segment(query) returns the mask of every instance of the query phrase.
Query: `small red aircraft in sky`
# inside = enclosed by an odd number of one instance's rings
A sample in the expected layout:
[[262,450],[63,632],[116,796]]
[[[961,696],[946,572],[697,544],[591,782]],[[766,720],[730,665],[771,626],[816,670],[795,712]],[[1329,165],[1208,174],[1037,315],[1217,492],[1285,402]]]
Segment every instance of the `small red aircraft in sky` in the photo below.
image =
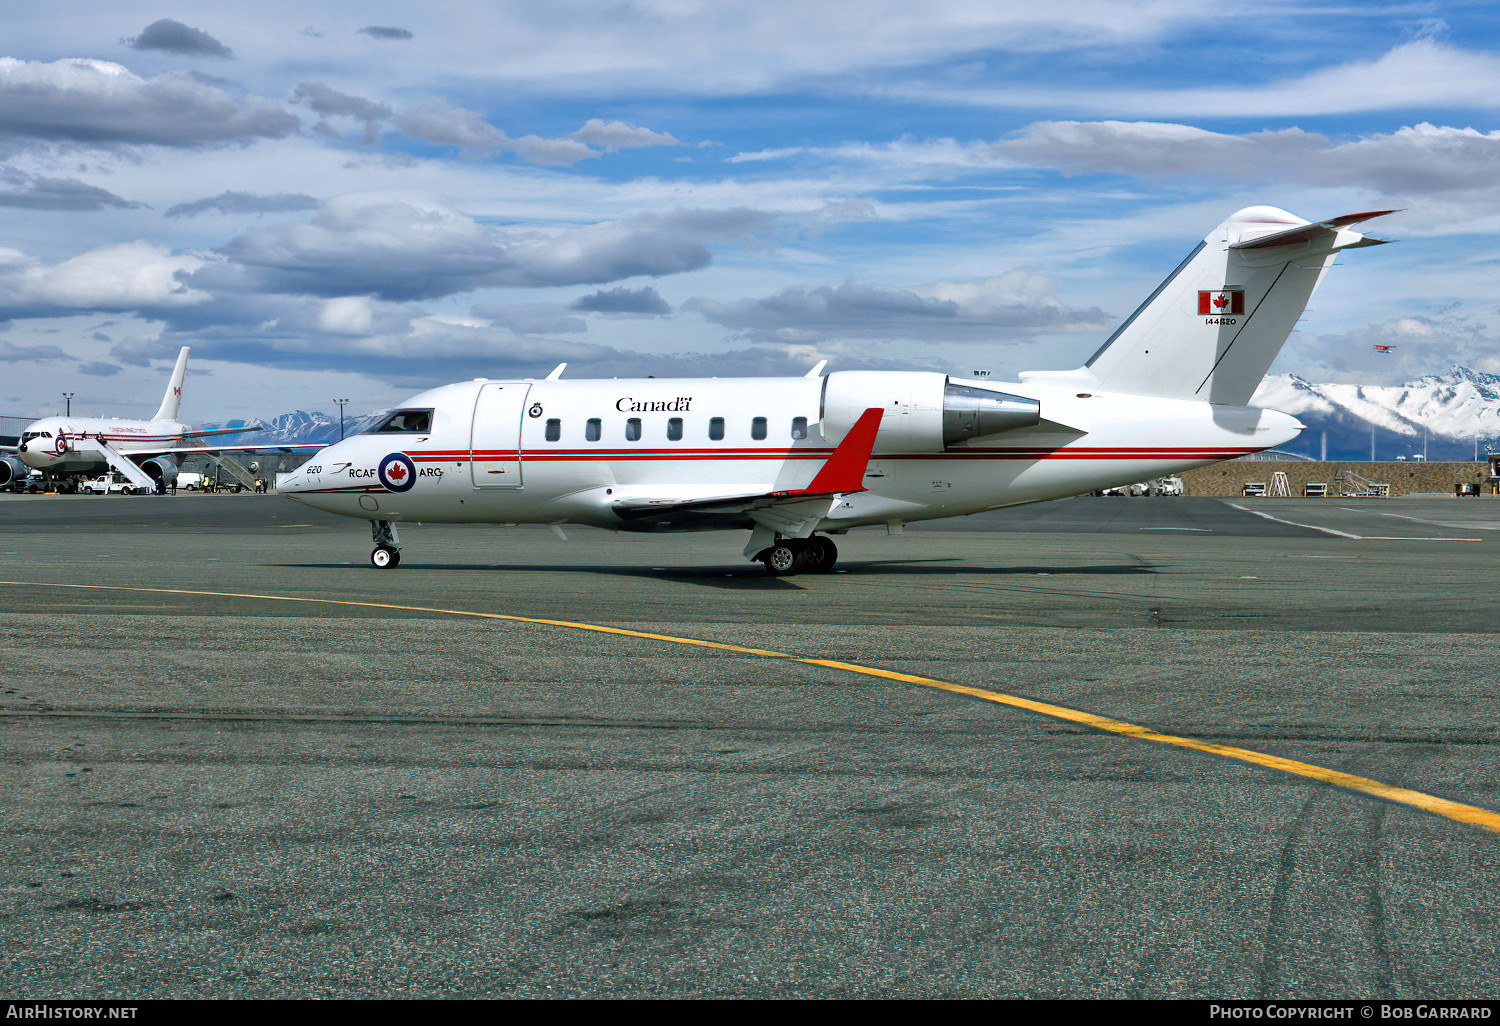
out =
[[1390,354],[1397,347],[1393,345],[1388,345],[1374,344],[1373,347],[1376,351],[1385,354]]

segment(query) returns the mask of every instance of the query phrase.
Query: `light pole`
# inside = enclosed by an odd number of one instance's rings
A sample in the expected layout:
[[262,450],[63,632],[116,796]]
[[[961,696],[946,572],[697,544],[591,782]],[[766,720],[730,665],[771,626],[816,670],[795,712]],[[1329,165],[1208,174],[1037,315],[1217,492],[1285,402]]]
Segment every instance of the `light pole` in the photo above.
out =
[[332,400],[339,406],[340,412],[340,440],[344,439],[344,406],[351,401],[347,398],[340,399],[336,398]]
[[65,416],[71,416],[71,400],[76,393],[72,392],[63,392],[62,394],[66,402],[66,407]]

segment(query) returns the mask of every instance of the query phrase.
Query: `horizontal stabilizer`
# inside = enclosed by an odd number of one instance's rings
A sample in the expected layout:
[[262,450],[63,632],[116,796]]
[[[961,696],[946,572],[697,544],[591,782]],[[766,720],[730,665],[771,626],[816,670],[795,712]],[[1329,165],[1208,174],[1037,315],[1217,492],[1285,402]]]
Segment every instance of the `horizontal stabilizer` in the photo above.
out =
[[[1299,226],[1282,231],[1234,243],[1229,248],[1237,250],[1271,248],[1309,242],[1344,228],[1367,220],[1397,212],[1395,209],[1351,214]],[[1383,240],[1372,240],[1364,239],[1354,245],[1380,244]],[[1356,248],[1354,246],[1340,248]]]

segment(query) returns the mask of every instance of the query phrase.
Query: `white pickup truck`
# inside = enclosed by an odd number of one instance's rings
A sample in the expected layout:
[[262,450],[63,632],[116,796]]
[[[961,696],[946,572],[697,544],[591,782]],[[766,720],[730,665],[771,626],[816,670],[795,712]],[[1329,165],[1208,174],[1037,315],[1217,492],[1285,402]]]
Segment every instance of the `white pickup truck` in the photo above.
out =
[[139,490],[144,494],[145,489],[139,489],[122,474],[116,470],[108,474],[86,481],[80,486],[80,491],[93,494],[100,495],[113,493],[134,494]]

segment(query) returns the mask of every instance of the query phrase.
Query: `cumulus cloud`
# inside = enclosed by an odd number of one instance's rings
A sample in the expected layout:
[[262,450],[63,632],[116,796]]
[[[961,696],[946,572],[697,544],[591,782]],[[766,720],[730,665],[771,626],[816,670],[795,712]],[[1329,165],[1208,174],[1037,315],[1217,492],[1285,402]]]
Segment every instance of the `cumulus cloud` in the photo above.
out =
[[661,146],[681,146],[680,142],[668,133],[658,133],[645,128],[630,125],[616,120],[607,122],[596,118],[586,122],[584,126],[570,137],[576,140],[612,153],[617,150]]
[[471,148],[502,146],[508,141],[504,133],[492,126],[478,112],[441,105],[432,105],[405,111],[394,119],[394,127],[404,135],[440,144]]
[[1187,125],[1149,122],[1065,122],[1038,122],[992,147],[996,159],[1007,163],[1056,168],[1064,174],[1121,173],[1148,180],[1195,177],[1363,188],[1390,199],[1392,206],[1409,206],[1417,198],[1470,202],[1449,210],[1429,202],[1416,216],[1429,222],[1444,220],[1462,221],[1500,213],[1500,133],[1422,123],[1351,140],[1337,140],[1295,128],[1235,135],[1212,132]]
[[989,341],[1021,338],[1035,333],[1092,330],[1103,326],[1109,319],[1100,309],[1078,310],[1065,306],[1055,297],[1056,283],[1048,277],[1017,269],[998,277],[977,282],[941,283],[907,289],[883,287],[847,282],[835,287],[790,287],[770,297],[723,302],[695,297],[681,307],[754,340],[789,342],[810,341],[831,337],[858,338],[907,338],[950,341]]
[[379,139],[379,125],[392,116],[392,109],[388,106],[357,96],[341,92],[321,82],[309,81],[298,84],[292,95],[292,102],[306,105],[322,117],[349,117],[363,122],[365,126],[365,141],[372,144]]
[[184,285],[178,276],[202,267],[203,259],[188,255],[175,255],[165,248],[140,241],[102,247],[50,266],[14,250],[0,250],[0,317],[44,316],[81,310],[132,311],[162,309],[205,301],[209,297]]
[[619,287],[606,291],[602,290],[580,298],[572,303],[569,308],[576,311],[612,314],[627,314],[665,316],[671,314],[671,307],[654,288],[647,286],[639,289],[630,289]]
[[263,214],[312,210],[318,207],[318,201],[312,197],[299,194],[286,194],[260,195],[234,191],[226,191],[216,196],[174,205],[166,210],[165,216],[174,218],[198,216],[209,213],[232,214]]
[[[646,215],[554,233],[508,233],[484,225],[436,200],[394,194],[360,194],[332,199],[310,222],[280,225],[242,235],[222,249],[235,267],[208,267],[200,277],[203,284],[323,296],[374,295],[391,300],[431,298],[488,286],[523,287],[600,284],[636,276],[661,276],[702,268],[711,260],[706,241],[745,237],[769,224],[768,216],[751,211],[686,211]],[[228,279],[243,273],[246,279],[236,284]]]
[[507,141],[506,148],[513,152],[523,161],[543,166],[570,166],[583,159],[597,158],[601,154],[579,141],[565,138],[557,139],[529,135]]
[[75,211],[95,211],[107,208],[122,209],[142,208],[143,204],[126,200],[106,190],[72,179],[51,178],[33,175],[14,169],[0,168],[0,182],[7,188],[0,188],[0,207],[40,210]]
[[1500,87],[1500,58],[1490,52],[1462,49],[1426,35],[1396,46],[1379,56],[1351,59],[1294,77],[1240,84],[1232,76],[1216,80],[1214,85],[1186,88],[1129,88],[1113,84],[1103,89],[1035,89],[1006,86],[904,85],[892,90],[906,97],[953,104],[971,104],[989,107],[1083,109],[1141,118],[1172,118],[1195,117],[1282,118],[1376,111],[1408,111],[1469,109],[1490,111]]
[[122,368],[115,364],[99,361],[92,361],[79,364],[78,371],[86,375],[105,377],[112,376],[120,372]]
[[409,40],[414,37],[411,31],[397,27],[383,26],[368,26],[357,30],[357,34],[364,34],[374,39],[389,40]]
[[132,48],[140,50],[158,50],[178,54],[232,58],[233,52],[208,33],[169,18],[164,18],[152,23],[137,36],[122,41]]
[[299,130],[297,118],[273,102],[259,97],[233,98],[217,88],[184,75],[164,75],[144,80],[117,63],[70,58],[47,63],[0,58],[0,133],[42,144],[66,143],[103,146],[126,145],[157,145],[171,147],[201,147],[285,137]]
[[39,362],[72,359],[57,346],[45,346],[23,347],[0,339],[0,363]]

